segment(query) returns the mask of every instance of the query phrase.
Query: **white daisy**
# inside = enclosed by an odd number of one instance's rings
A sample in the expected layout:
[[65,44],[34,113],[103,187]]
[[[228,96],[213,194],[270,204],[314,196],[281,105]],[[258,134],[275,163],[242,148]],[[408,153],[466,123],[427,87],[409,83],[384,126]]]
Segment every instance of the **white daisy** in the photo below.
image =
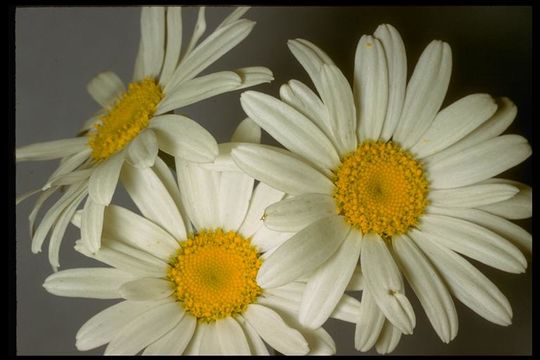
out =
[[[261,93],[249,91],[242,94],[241,101],[245,112],[288,150],[258,145],[242,145],[232,151],[233,159],[240,168],[260,181],[295,196],[270,206],[265,213],[265,226],[276,231],[297,232],[270,256],[259,271],[258,280],[262,286],[278,286],[299,277],[313,274],[306,286],[300,312],[300,323],[317,328],[330,315],[346,287],[355,266],[360,262],[370,296],[362,302],[369,317],[360,318],[355,345],[362,350],[372,347],[380,331],[386,332],[384,317],[401,333],[411,334],[415,325],[415,313],[404,292],[403,273],[417,296],[437,334],[446,343],[457,335],[458,321],[451,294],[488,321],[505,326],[511,324],[512,312],[509,302],[496,286],[465,259],[463,255],[504,271],[518,274],[525,271],[527,263],[522,253],[531,251],[532,238],[529,233],[506,219],[531,217],[531,188],[524,184],[494,177],[530,157],[531,149],[525,138],[515,135],[501,135],[516,116],[516,106],[506,97],[495,101],[487,94],[472,94],[440,110],[449,82],[451,70],[451,51],[449,45],[441,41],[432,41],[422,54],[407,84],[405,49],[399,33],[390,25],[381,25],[372,36],[363,36],[358,43],[355,59],[354,92],[342,73],[322,50],[306,40],[291,40],[289,48],[311,77],[320,97],[304,84],[293,79],[279,89],[282,101]],[[383,315],[374,315],[377,307]]]
[[[62,159],[60,165],[42,188],[19,197],[18,202],[31,195],[41,192],[29,217],[32,240],[32,252],[39,252],[48,233],[52,231],[49,246],[49,260],[55,270],[59,266],[58,257],[60,243],[70,219],[81,202],[86,198],[82,223],[82,238],[92,252],[99,249],[103,214],[114,193],[122,166],[127,162],[139,168],[147,168],[153,165],[159,150],[195,162],[212,162],[219,152],[215,140],[204,128],[185,116],[171,114],[172,111],[219,94],[271,81],[272,73],[264,67],[251,67],[197,76],[205,69],[247,37],[255,23],[241,18],[248,8],[242,7],[235,10],[205,39],[198,43],[206,28],[204,7],[200,8],[198,19],[189,43],[182,47],[182,23],[180,7],[147,7],[142,9],[141,20],[141,39],[132,82],[126,87],[117,75],[111,72],[101,73],[88,83],[89,94],[103,107],[98,114],[87,122],[83,129],[84,136],[30,145],[16,149],[16,161]],[[38,211],[46,199],[64,186],[66,190],[62,196],[47,212],[35,230],[34,224]]]
[[[323,328],[307,329],[298,323],[297,317],[305,282],[295,281],[276,287],[259,286],[256,280],[258,270],[267,255],[288,238],[291,234],[268,230],[260,219],[268,205],[283,198],[284,193],[261,183],[254,188],[254,179],[240,172],[220,172],[204,169],[200,165],[176,158],[178,188],[170,171],[158,157],[153,167],[142,169],[126,165],[122,171],[127,190],[143,216],[112,204],[105,209],[102,246],[94,255],[82,240],[75,245],[78,251],[109,265],[114,268],[84,268],[61,271],[48,277],[43,286],[55,295],[108,299],[121,298],[125,300],[95,315],[82,326],[75,337],[78,350],[88,350],[108,343],[105,354],[135,354],[144,349],[143,354],[269,354],[265,344],[284,354],[335,354],[335,343]],[[358,317],[360,302],[344,294],[331,316],[352,322]],[[232,139],[236,142],[260,141],[260,128],[248,118],[238,127]],[[82,220],[76,215],[75,224]]]

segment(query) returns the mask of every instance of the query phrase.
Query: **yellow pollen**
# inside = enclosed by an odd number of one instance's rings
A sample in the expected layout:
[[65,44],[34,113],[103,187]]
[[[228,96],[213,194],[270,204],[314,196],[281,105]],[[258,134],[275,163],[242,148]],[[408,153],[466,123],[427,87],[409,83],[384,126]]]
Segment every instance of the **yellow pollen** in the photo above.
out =
[[204,230],[182,242],[179,250],[168,272],[168,277],[175,285],[177,299],[182,302],[185,310],[194,316],[200,321],[210,322],[244,312],[249,304],[253,303],[262,292],[256,281],[256,277],[262,262],[258,257],[256,249],[251,245],[250,240],[243,237],[235,232],[219,229],[211,231]]
[[343,215],[349,224],[359,229],[365,234],[369,232],[374,232],[386,238],[396,234],[406,233],[409,228],[417,224],[418,218],[422,215],[427,204],[428,184],[421,165],[412,155],[393,142],[380,142],[366,141],[353,152],[344,157],[340,166],[335,172],[334,182],[335,186],[333,194],[339,214]]
[[92,157],[94,161],[99,161],[107,159],[112,155],[121,150],[139,134],[143,130],[148,126],[157,106],[163,97],[163,93],[161,88],[153,78],[145,78],[144,80],[129,84],[128,89],[116,102],[106,114],[100,116],[100,121],[95,126],[95,131],[91,132],[89,136],[89,145],[92,149]]

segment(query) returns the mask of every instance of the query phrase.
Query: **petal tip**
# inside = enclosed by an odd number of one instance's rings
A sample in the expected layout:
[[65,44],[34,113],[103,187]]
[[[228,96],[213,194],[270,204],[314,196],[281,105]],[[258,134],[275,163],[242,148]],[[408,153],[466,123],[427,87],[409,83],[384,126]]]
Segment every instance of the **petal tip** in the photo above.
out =
[[302,307],[299,314],[298,319],[301,325],[308,329],[313,330],[315,330],[321,327],[324,322],[317,319],[317,314],[313,314],[308,311],[303,310],[307,308],[303,307]]

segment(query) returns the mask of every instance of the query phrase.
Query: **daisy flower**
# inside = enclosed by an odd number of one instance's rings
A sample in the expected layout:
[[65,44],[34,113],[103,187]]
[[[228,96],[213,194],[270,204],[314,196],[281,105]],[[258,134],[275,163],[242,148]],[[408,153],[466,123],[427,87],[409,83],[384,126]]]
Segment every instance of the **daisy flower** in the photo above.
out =
[[300,82],[292,80],[280,88],[280,99],[249,90],[241,95],[242,108],[249,116],[288,150],[252,144],[239,146],[232,151],[233,159],[240,168],[258,180],[294,196],[267,207],[264,217],[265,225],[273,231],[298,232],[276,250],[262,265],[257,278],[261,286],[279,286],[301,276],[311,275],[304,292],[299,316],[300,322],[309,327],[319,327],[332,312],[346,288],[355,267],[360,263],[366,290],[362,304],[369,317],[360,319],[356,335],[356,347],[361,350],[371,347],[376,334],[387,331],[385,319],[402,334],[412,334],[416,319],[412,306],[404,292],[403,274],[421,303],[431,324],[442,341],[450,342],[458,332],[458,320],[452,296],[489,321],[504,326],[511,324],[512,310],[507,299],[491,281],[466,260],[465,256],[506,272],[523,273],[528,265],[522,252],[531,252],[532,237],[527,231],[507,220],[531,217],[531,187],[521,183],[493,177],[529,158],[532,151],[526,139],[517,135],[501,135],[516,117],[516,107],[508,98],[494,99],[486,94],[469,95],[440,110],[451,78],[451,46],[441,41],[432,41],[423,52],[407,83],[405,47],[399,34],[391,25],[380,25],[372,36],[363,36],[358,43],[355,58],[353,90],[343,74],[323,51],[310,42],[300,39],[289,41],[289,48],[311,77],[319,95]]
[[[283,198],[284,193],[263,184],[254,187],[254,179],[239,171],[221,172],[205,169],[198,164],[176,158],[178,186],[166,165],[158,157],[154,166],[149,168],[124,167],[121,176],[125,178],[127,190],[143,216],[112,204],[105,209],[102,244],[101,248],[93,254],[84,241],[76,242],[76,250],[113,267],[71,269],[55,273],[46,279],[44,286],[51,293],[63,296],[124,300],[95,315],[82,326],[75,337],[78,350],[89,350],[108,343],[105,353],[133,355],[143,350],[143,354],[250,354],[265,355],[269,353],[266,344],[284,354],[335,354],[335,344],[324,328],[308,329],[298,323],[297,316],[305,282],[295,281],[275,287],[260,286],[256,280],[258,271],[266,256],[291,235],[268,230],[260,220],[267,205]],[[333,314],[337,318],[350,321],[358,316],[360,303],[352,297],[343,295]],[[233,136],[235,142],[260,141],[260,128],[247,118],[238,128]],[[79,225],[81,218],[76,215],[73,221]]]
[[[197,76],[206,68],[246,38],[254,26],[254,22],[241,18],[248,8],[242,7],[235,10],[203,41],[199,42],[206,29],[205,8],[201,6],[190,42],[182,47],[182,20],[180,7],[144,7],[141,14],[141,39],[132,82],[126,87],[118,76],[111,72],[101,73],[89,82],[87,88],[89,93],[103,108],[85,124],[81,136],[20,147],[16,151],[16,161],[61,159],[60,165],[42,188],[19,197],[18,202],[36,193],[41,193],[29,217],[33,253],[40,252],[45,239],[50,232],[49,259],[55,271],[59,265],[59,247],[68,224],[80,203],[86,199],[81,225],[82,239],[93,253],[100,248],[103,214],[114,193],[122,167],[127,163],[139,168],[148,168],[154,164],[159,150],[195,162],[211,162],[218,155],[218,149],[215,140],[205,129],[187,117],[173,114],[174,110],[219,94],[271,81],[272,73],[264,67],[251,67]],[[46,212],[38,226],[34,228],[36,216],[44,202],[59,189],[66,189],[57,202]]]

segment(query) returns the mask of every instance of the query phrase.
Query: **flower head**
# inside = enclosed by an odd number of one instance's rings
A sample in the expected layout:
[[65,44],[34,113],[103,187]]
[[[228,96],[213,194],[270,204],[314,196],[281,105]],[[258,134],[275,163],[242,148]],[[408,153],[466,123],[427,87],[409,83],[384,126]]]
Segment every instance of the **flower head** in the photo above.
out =
[[[458,323],[452,295],[487,320],[502,325],[510,325],[512,314],[510,304],[497,287],[465,259],[464,255],[501,270],[514,273],[524,272],[527,264],[522,252],[531,251],[531,235],[504,218],[523,218],[531,216],[531,191],[527,185],[493,177],[520,163],[530,156],[531,149],[525,138],[515,135],[501,135],[514,119],[517,109],[508,98],[494,99],[486,94],[469,95],[441,109],[451,75],[451,50],[447,43],[435,40],[424,50],[408,83],[405,49],[399,33],[390,25],[380,25],[373,36],[362,36],[356,49],[353,90],[343,74],[323,51],[307,40],[290,40],[289,48],[308,73],[319,94],[297,80],[292,80],[280,88],[281,101],[259,92],[247,91],[240,96],[243,110],[288,150],[256,145],[242,145],[232,151],[233,160],[240,168],[260,181],[294,196],[272,205],[265,210],[265,226],[276,231],[297,232],[262,263],[257,280],[264,286],[278,286],[299,277],[310,276],[300,310],[300,322],[309,327],[319,327],[332,312],[346,288],[356,266],[360,263],[363,279],[362,317],[357,324],[356,348],[365,351],[377,343],[378,351],[387,352],[394,348],[401,333],[411,334],[417,320],[404,290],[403,273],[416,294],[437,334],[446,343],[457,335]],[[518,217],[508,209],[519,207]]]
[[[199,42],[206,29],[205,8],[200,8],[196,25],[189,43],[182,46],[182,23],[180,7],[144,7],[141,14],[141,39],[132,82],[126,87],[120,78],[112,72],[101,73],[89,82],[87,89],[102,109],[84,125],[81,136],[20,147],[16,151],[16,161],[62,159],[60,165],[41,189],[21,196],[19,201],[31,195],[41,192],[29,219],[32,238],[32,252],[39,252],[46,237],[50,232],[49,259],[55,271],[59,265],[59,247],[66,228],[80,203],[86,199],[81,226],[82,237],[91,252],[99,250],[104,210],[111,201],[123,166],[127,163],[138,168],[147,168],[154,165],[159,150],[195,162],[212,162],[218,154],[217,143],[207,131],[191,119],[171,112],[175,110],[219,94],[271,81],[272,73],[264,67],[250,67],[229,71],[222,71],[199,76],[201,72],[246,38],[254,26],[254,22],[241,18],[248,8],[241,7],[232,12],[211,34]],[[34,230],[34,222],[41,206],[53,193],[62,188],[67,190],[48,211]]]
[[[267,230],[261,219],[265,207],[284,197],[284,193],[263,184],[254,185],[254,179],[239,171],[219,172],[176,157],[177,185],[171,172],[158,157],[154,166],[142,169],[128,165],[121,171],[128,192],[143,216],[112,204],[105,209],[102,246],[93,254],[84,241],[77,241],[77,251],[111,266],[102,268],[88,268],[64,270],[49,276],[43,285],[50,293],[65,296],[123,300],[92,317],[78,330],[76,346],[85,351],[108,343],[105,353],[133,355],[143,350],[143,354],[255,354],[260,355],[269,354],[265,343],[284,354],[334,354],[336,345],[323,328],[306,329],[297,322],[298,309],[306,283],[302,281],[295,281],[275,287],[261,286],[256,279],[260,267],[271,253],[288,238],[291,234]],[[353,322],[360,310],[360,304],[350,296],[343,295],[332,316]],[[248,118],[240,126],[234,137],[241,142],[260,138],[260,129]],[[81,217],[78,213],[73,220],[80,227]]]

